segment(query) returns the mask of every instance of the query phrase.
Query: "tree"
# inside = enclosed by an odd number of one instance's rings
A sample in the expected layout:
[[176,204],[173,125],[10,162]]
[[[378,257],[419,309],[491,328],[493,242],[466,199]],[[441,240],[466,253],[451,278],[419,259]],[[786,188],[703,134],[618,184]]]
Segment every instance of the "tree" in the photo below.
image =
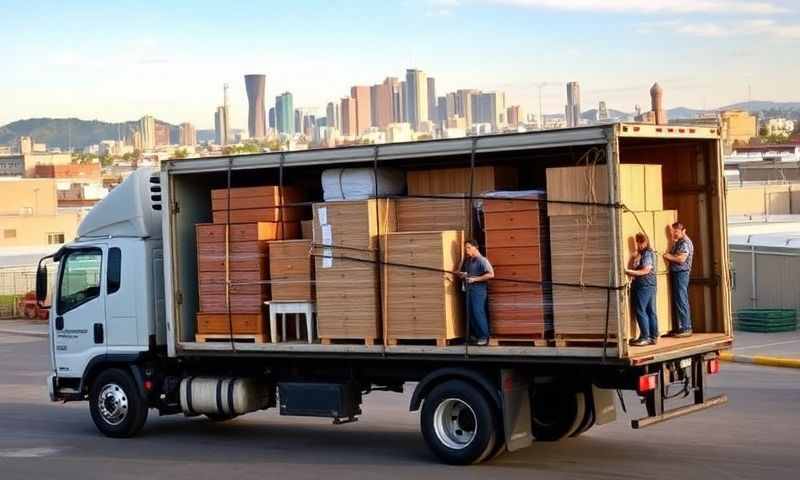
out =
[[188,151],[184,148],[180,149],[178,149],[173,152],[172,159],[184,159],[188,157]]
[[101,166],[106,167],[111,166],[113,163],[113,158],[111,155],[107,154],[100,157],[99,156],[99,161],[101,165]]

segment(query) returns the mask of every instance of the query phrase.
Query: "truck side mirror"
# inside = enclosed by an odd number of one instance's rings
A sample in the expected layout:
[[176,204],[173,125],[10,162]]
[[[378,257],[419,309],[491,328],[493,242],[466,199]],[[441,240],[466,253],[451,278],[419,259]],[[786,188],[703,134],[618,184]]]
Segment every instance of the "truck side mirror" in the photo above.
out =
[[36,296],[37,304],[40,308],[44,308],[48,307],[43,303],[46,301],[48,294],[47,290],[48,288],[48,271],[47,266],[40,263],[37,269],[36,276]]

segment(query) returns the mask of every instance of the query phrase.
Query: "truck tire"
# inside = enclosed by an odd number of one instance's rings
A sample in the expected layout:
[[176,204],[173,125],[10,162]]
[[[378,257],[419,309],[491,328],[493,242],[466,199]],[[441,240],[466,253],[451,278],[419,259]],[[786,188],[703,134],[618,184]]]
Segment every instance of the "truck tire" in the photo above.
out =
[[539,386],[531,391],[531,433],[537,441],[557,441],[567,437],[578,431],[585,416],[586,410],[586,402],[584,393],[561,387],[557,385]]
[[125,438],[134,436],[139,432],[145,423],[148,413],[148,406],[145,399],[141,397],[132,377],[128,372],[115,368],[102,371],[94,381],[90,390],[89,396],[90,414],[98,430],[105,435],[114,438]]
[[466,465],[481,462],[493,452],[497,441],[499,416],[496,408],[478,388],[463,380],[449,380],[435,387],[427,396],[424,401],[421,414],[421,429],[427,445],[439,459],[446,463],[456,465]]
[[596,420],[593,401],[590,390],[583,394],[585,405],[585,412],[583,418],[578,427],[570,436],[572,437],[576,437],[584,433],[594,426]]

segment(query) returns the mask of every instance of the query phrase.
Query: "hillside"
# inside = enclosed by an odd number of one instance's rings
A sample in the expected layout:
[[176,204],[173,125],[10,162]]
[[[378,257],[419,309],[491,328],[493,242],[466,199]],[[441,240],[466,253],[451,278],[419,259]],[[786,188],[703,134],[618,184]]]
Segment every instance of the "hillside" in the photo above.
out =
[[[42,118],[15,121],[0,128],[0,144],[7,144],[15,141],[19,136],[30,136],[38,143],[44,143],[51,147],[57,147],[65,149],[70,147],[80,149],[90,145],[96,144],[103,140],[115,140],[119,138],[123,139],[138,126],[138,121],[132,121],[120,123],[112,123],[95,120],[83,120],[75,118],[64,119]],[[169,124],[170,130],[171,139],[178,139],[177,127]],[[156,123],[167,123],[157,120]]]

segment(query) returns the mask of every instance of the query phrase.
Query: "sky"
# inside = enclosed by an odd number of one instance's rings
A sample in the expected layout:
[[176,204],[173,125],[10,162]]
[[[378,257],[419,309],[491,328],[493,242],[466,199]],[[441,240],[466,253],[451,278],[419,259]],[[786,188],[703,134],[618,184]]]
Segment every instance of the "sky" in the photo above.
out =
[[390,76],[402,77],[407,68],[419,68],[436,79],[437,95],[460,88],[506,91],[508,104],[520,104],[526,112],[538,111],[538,85],[542,85],[542,107],[545,113],[563,113],[566,81],[579,81],[584,111],[605,100],[610,108],[631,112],[638,103],[648,110],[650,85],[656,80],[664,87],[666,107],[713,108],[745,100],[799,101],[800,0],[530,0],[264,1],[92,0],[58,1],[0,0],[0,126],[18,119],[38,117],[73,117],[111,121],[133,120],[149,113],[169,123],[192,122],[198,128],[212,128],[214,108],[222,102],[224,84],[228,82],[233,127],[246,128],[247,106],[243,74],[267,74],[267,109],[281,91],[292,91],[295,107],[324,109],[327,102],[347,95],[351,85],[373,85]]

